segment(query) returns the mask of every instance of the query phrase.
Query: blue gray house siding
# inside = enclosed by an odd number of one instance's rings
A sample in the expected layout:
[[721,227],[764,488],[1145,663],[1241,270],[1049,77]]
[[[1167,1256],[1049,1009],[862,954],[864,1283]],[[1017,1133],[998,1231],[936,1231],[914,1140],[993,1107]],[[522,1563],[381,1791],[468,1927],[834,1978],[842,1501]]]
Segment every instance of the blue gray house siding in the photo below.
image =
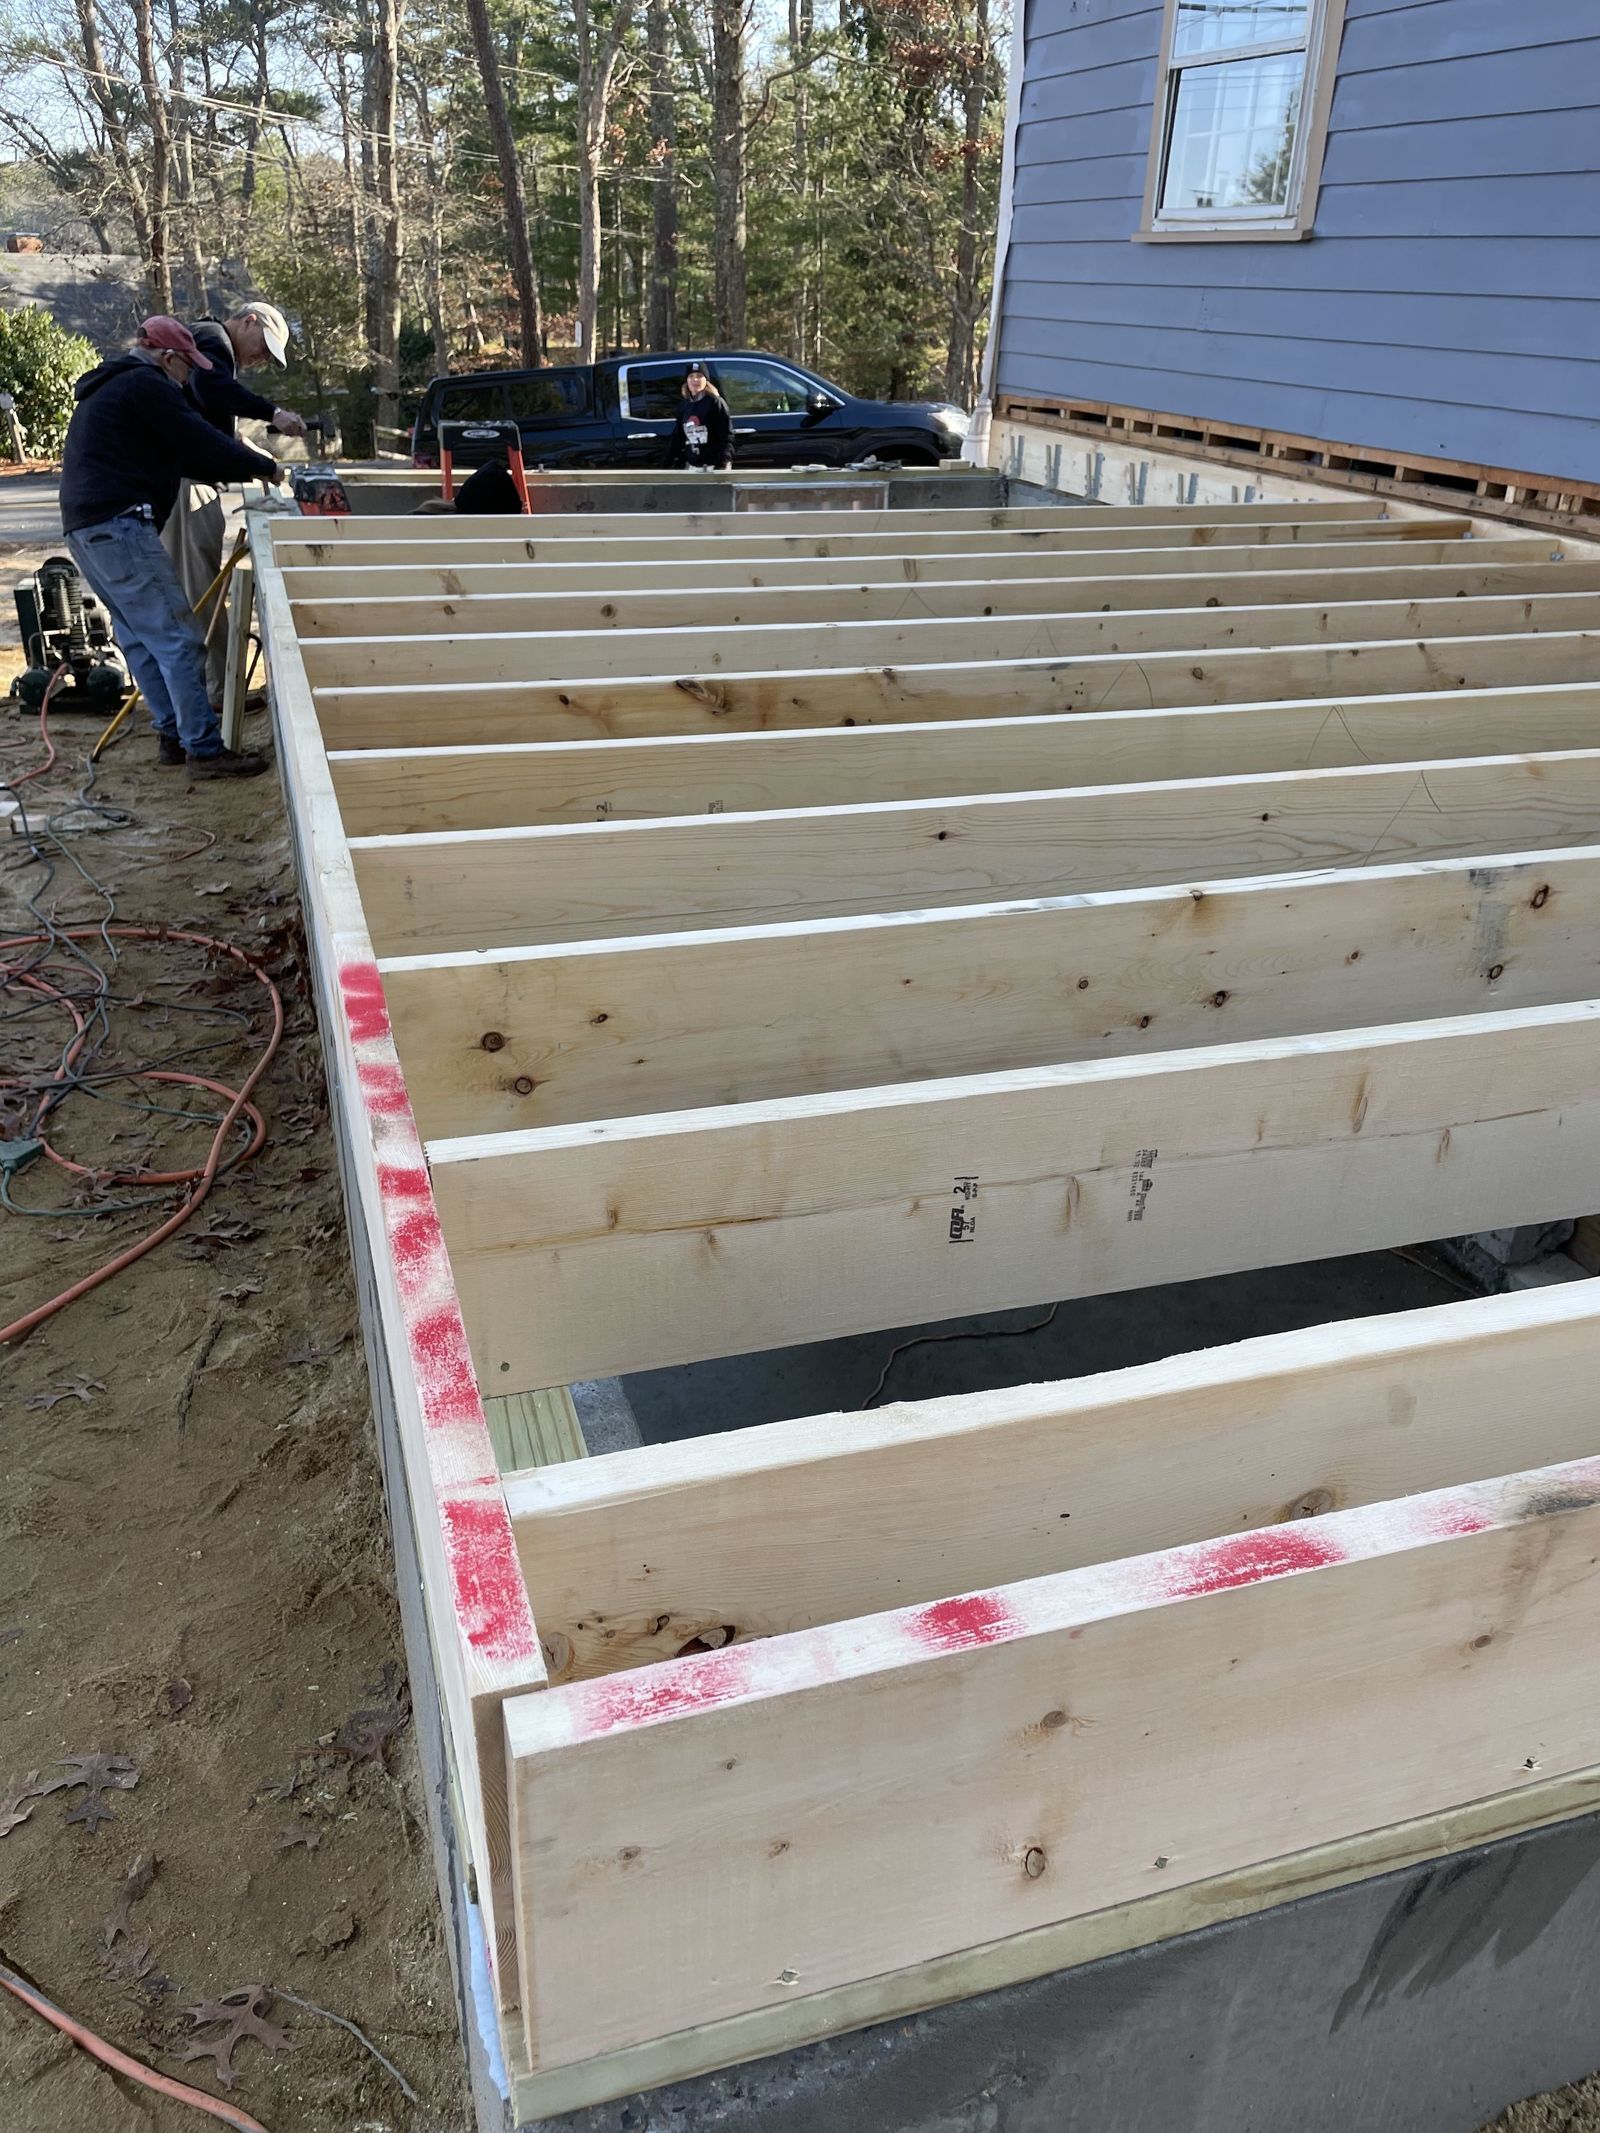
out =
[[1314,234],[1304,243],[1133,243],[1140,222],[1162,15],[1159,0],[1028,0],[1010,240],[1000,314],[996,393],[1103,401],[1296,433],[1388,454],[1428,455],[1600,482],[1600,0],[1348,0]]

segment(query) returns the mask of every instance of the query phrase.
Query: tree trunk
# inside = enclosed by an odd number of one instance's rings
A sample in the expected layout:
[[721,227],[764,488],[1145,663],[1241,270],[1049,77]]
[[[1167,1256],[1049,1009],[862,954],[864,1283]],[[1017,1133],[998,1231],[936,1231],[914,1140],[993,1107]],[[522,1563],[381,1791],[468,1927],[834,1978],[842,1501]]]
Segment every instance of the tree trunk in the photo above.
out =
[[645,338],[648,347],[671,351],[677,339],[678,206],[676,150],[677,121],[670,0],[649,0],[648,28],[650,161],[653,167],[653,235]]
[[348,237],[355,288],[357,316],[365,321],[367,315],[365,241],[361,188],[353,152],[354,124],[345,48],[341,45],[336,53],[335,92],[341,123],[340,128],[348,219]]
[[153,263],[151,227],[144,188],[131,156],[127,133],[114,92],[114,85],[107,69],[94,0],[75,0],[75,9],[83,45],[89,91],[100,114],[111,148],[113,163],[122,182],[140,256],[148,269]]
[[150,236],[149,286],[154,310],[170,315],[174,306],[168,242],[171,141],[168,111],[156,65],[152,0],[133,0],[137,62],[151,136],[148,193]]
[[507,105],[496,47],[486,0],[466,0],[485,101],[485,113],[499,168],[510,266],[517,297],[522,364],[536,367],[546,360],[541,293],[531,251],[523,178]]
[[240,187],[242,225],[241,246],[247,253],[257,185],[257,160],[269,91],[268,25],[265,0],[252,0],[249,11],[250,41],[256,72],[254,106],[246,123],[244,156]]
[[987,98],[990,51],[987,0],[974,0],[973,43],[970,53],[964,99],[963,177],[961,218],[957,246],[945,380],[948,398],[969,406],[977,392],[976,330],[981,300],[979,265],[984,232],[980,228],[982,128]]
[[712,158],[714,329],[719,345],[740,347],[746,339],[746,191],[744,91],[746,19],[745,0],[712,0]]
[[597,39],[588,0],[573,0],[578,49],[578,133],[579,255],[577,327],[580,360],[595,361],[600,297],[601,245],[600,169],[610,97],[621,46],[632,14],[633,0],[615,0],[612,19],[603,36]]
[[[803,219],[811,212],[809,69],[814,28],[814,0],[789,0],[789,62],[794,71],[793,94],[793,183]],[[812,318],[820,303],[820,291],[816,288],[808,253],[802,248],[800,278],[796,286],[793,331],[794,353],[803,361],[810,353],[813,341]]]
[[374,0],[372,94],[374,113],[374,158],[380,243],[374,299],[374,334],[376,421],[389,429],[398,427],[399,399],[398,355],[401,318],[403,226],[397,148],[399,46],[403,0]]
[[184,258],[189,315],[202,316],[208,308],[207,274],[200,244],[200,223],[195,195],[194,142],[195,107],[187,98],[183,33],[177,0],[168,0],[168,42],[172,105],[172,120],[175,131],[173,175],[179,225],[178,246]]

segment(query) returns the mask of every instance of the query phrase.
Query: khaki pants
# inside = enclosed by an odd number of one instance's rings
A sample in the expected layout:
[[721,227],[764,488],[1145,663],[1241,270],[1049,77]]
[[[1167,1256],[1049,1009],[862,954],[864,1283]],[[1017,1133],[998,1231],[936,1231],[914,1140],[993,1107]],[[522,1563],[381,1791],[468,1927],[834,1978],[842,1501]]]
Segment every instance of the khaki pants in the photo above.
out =
[[[174,566],[184,592],[192,606],[202,597],[222,567],[225,527],[223,504],[215,487],[181,481],[178,499],[161,533],[161,541]],[[217,622],[206,653],[206,684],[213,709],[221,708],[225,686],[227,625],[225,617]],[[212,611],[209,605],[199,624],[203,631]]]

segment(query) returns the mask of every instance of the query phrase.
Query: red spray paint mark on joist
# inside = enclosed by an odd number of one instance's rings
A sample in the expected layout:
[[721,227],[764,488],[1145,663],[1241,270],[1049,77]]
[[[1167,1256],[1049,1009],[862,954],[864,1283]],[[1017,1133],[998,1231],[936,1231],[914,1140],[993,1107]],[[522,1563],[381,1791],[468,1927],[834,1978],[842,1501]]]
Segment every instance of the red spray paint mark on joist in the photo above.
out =
[[538,1644],[524,1581],[497,1481],[489,1481],[493,1494],[449,1496],[440,1504],[457,1615],[468,1643],[484,1658],[500,1662],[528,1659],[537,1654]]
[[1172,1599],[1195,1597],[1253,1584],[1291,1573],[1325,1567],[1346,1559],[1346,1552],[1336,1539],[1318,1530],[1315,1522],[1276,1526],[1211,1543],[1199,1544],[1174,1550],[1160,1568],[1161,1590]]
[[340,982],[345,1011],[352,1038],[358,1044],[389,1039],[391,1032],[381,978],[375,962],[367,961],[343,965],[340,970]]
[[448,1276],[448,1263],[437,1213],[430,1204],[402,1213],[389,1212],[389,1236],[398,1279],[404,1294],[414,1294],[428,1281]]
[[436,1428],[471,1423],[486,1431],[478,1388],[459,1306],[453,1301],[430,1312],[418,1315],[408,1327],[414,1369],[418,1380],[426,1426]]
[[1448,1501],[1431,1509],[1425,1520],[1428,1533],[1437,1538],[1468,1537],[1488,1530],[1499,1521],[1469,1503]]
[[410,1199],[426,1199],[431,1197],[431,1182],[426,1167],[422,1165],[401,1165],[379,1162],[376,1171],[379,1189],[385,1200]]
[[402,1074],[397,1063],[376,1061],[359,1063],[357,1069],[358,1082],[368,1111],[378,1117],[409,1116],[409,1102]]
[[904,1625],[911,1638],[937,1652],[952,1652],[993,1644],[1020,1635],[1022,1626],[997,1593],[982,1592],[936,1602],[907,1613]]
[[357,1075],[376,1149],[387,1145],[392,1159],[375,1164],[421,1410],[427,1431],[463,1433],[455,1452],[481,1461],[481,1473],[440,1493],[439,1511],[458,1629],[471,1650],[490,1663],[519,1665],[539,1659],[538,1638],[498,1475],[427,1171],[418,1144],[377,968],[370,959],[341,966],[341,989],[350,1035],[358,1051]]
[[592,1736],[631,1726],[707,1710],[737,1698],[751,1685],[749,1653],[735,1646],[730,1648],[686,1660],[672,1661],[588,1684],[571,1692],[577,1700],[579,1736]]

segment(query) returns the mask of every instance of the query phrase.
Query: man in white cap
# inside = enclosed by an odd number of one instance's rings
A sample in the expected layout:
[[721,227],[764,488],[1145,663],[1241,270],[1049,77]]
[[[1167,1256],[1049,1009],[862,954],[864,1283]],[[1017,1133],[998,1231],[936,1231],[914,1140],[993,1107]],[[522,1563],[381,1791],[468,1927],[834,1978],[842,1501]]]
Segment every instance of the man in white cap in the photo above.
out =
[[[277,405],[241,384],[238,373],[269,361],[285,366],[289,329],[283,314],[269,302],[254,300],[238,305],[225,320],[208,317],[192,322],[193,337],[212,367],[193,373],[188,391],[203,415],[222,433],[232,438],[238,418],[262,421],[282,435],[303,436],[306,424],[298,414]],[[225,527],[223,507],[215,488],[185,481],[161,537],[191,604],[200,600],[222,567]],[[221,623],[212,631],[207,651],[207,685],[213,706],[220,709],[225,686],[226,632]]]

